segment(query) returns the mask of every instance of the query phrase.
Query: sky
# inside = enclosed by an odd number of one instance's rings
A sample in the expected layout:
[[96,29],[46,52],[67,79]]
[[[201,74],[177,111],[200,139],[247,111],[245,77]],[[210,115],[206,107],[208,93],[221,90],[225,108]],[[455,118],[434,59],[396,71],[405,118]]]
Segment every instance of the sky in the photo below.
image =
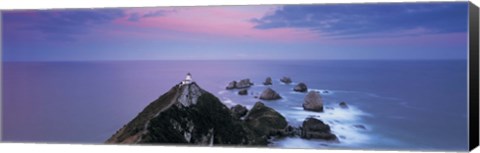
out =
[[213,60],[217,59],[228,60],[278,60],[291,59],[296,60],[335,59],[358,60],[367,59],[390,60],[419,59],[467,59],[468,23],[468,3],[464,2],[436,3],[381,3],[359,4],[281,5],[225,6],[131,8],[62,9],[52,10],[16,10],[2,11],[2,51],[4,61],[79,61],[102,60]]

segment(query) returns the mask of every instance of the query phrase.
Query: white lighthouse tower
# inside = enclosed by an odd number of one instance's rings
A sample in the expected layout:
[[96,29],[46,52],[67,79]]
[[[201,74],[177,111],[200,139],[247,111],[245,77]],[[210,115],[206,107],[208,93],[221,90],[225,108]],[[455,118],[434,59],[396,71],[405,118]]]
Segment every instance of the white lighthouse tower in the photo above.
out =
[[189,84],[193,82],[192,77],[190,73],[187,73],[186,78],[182,81],[182,85]]

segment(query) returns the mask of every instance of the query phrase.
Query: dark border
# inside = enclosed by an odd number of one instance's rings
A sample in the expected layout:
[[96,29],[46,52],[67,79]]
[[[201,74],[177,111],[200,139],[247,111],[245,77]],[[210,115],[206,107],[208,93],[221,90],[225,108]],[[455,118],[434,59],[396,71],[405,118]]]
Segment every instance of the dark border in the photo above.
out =
[[479,8],[469,1],[469,149],[472,150],[479,145]]

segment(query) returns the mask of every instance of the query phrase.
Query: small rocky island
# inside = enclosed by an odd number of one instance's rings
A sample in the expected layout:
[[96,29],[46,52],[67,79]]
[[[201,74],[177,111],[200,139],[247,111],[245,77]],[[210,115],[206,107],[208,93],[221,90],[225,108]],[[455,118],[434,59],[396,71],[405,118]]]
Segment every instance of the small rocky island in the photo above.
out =
[[[265,105],[261,102],[256,102],[253,107],[249,110],[244,106],[240,105],[236,105],[230,108],[225,105],[216,97],[212,94],[202,89],[197,83],[193,81],[190,72],[185,80],[174,86],[167,92],[152,102],[132,120],[121,128],[106,141],[106,143],[114,143],[133,144],[142,143],[185,144],[212,145],[242,145],[265,146],[269,144],[272,137],[277,137],[298,136],[307,139],[322,139],[328,141],[336,141],[337,137],[330,131],[330,127],[318,119],[310,118],[306,118],[301,127],[293,127],[289,125],[284,116],[275,110]],[[311,110],[323,110],[322,102],[317,92],[305,99],[304,108]],[[247,88],[254,84],[248,79],[244,79],[238,82],[233,81],[228,84],[227,89],[243,89]],[[259,99],[279,99],[281,96],[270,88],[266,88]]]

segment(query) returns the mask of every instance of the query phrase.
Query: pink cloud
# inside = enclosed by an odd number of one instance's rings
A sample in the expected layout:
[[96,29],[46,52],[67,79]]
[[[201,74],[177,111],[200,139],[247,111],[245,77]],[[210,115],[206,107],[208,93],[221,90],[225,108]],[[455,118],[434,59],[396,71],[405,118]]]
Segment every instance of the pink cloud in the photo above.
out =
[[[128,17],[123,18],[115,21],[115,23],[123,26],[139,28],[158,29],[164,31],[170,31],[182,33],[187,33],[195,36],[218,37],[232,39],[250,39],[270,41],[280,41],[284,42],[299,41],[309,41],[318,37],[315,33],[305,29],[284,28],[263,30],[253,28],[255,23],[248,21],[253,18],[257,18],[262,16],[272,7],[261,6],[254,9],[240,6],[232,7],[186,7],[176,8],[174,13],[170,13],[167,15],[148,18],[143,18],[136,22],[128,21]],[[143,9],[132,9],[126,11],[129,13],[145,14],[159,9],[150,8],[146,9],[142,8]]]

